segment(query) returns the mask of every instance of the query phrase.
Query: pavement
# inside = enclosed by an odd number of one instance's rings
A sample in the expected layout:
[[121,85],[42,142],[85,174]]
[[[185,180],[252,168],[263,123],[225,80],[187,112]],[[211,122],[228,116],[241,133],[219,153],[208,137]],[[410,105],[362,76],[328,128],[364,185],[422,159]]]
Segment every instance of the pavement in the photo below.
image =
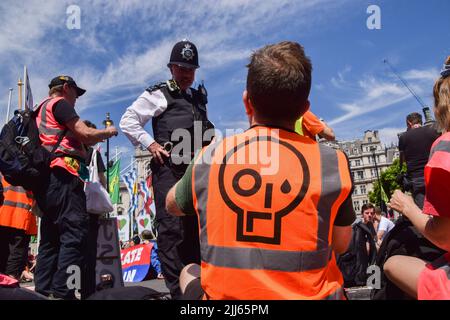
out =
[[[139,286],[150,288],[162,293],[169,295],[169,291],[165,284],[164,279],[151,279],[153,280],[148,280],[140,282],[133,283],[129,282],[124,283],[126,287]],[[370,300],[370,296],[371,288],[367,287],[354,287],[352,288],[347,288],[346,290],[347,296],[349,300]],[[34,282],[30,282],[26,283],[20,283],[21,287],[29,289],[34,291]]]

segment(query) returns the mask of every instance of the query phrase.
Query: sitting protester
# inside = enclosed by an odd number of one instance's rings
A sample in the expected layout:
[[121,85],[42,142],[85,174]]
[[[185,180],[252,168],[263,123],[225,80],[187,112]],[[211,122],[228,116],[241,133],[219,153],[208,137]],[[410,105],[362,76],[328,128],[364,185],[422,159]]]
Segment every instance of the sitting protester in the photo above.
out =
[[429,159],[424,171],[426,190],[424,205],[422,210],[415,204],[413,198],[404,194],[400,191],[396,190],[389,204],[392,208],[404,214],[424,236],[439,247],[447,251],[442,257],[430,263],[414,257],[402,256],[394,256],[388,259],[383,267],[388,278],[396,284],[411,297],[421,300],[450,300],[450,202],[449,198],[450,190],[450,62],[450,55],[446,61],[440,77],[434,85],[434,98],[435,106],[434,110],[437,121],[445,133],[433,143]]

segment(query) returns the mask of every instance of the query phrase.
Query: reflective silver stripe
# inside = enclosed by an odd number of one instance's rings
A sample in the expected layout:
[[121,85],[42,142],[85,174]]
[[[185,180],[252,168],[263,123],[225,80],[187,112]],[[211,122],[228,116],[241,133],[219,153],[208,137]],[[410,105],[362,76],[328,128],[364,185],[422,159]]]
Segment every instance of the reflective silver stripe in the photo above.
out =
[[199,163],[194,166],[195,191],[197,199],[199,216],[200,221],[199,221],[201,229],[201,249],[203,252],[203,248],[208,242],[207,231],[206,227],[207,223],[206,212],[206,207],[208,199],[208,190],[209,182],[210,166],[211,160],[214,154],[215,149],[220,142],[220,141],[214,143],[209,145],[204,151],[201,156],[197,161]]
[[320,269],[326,266],[329,260],[331,252],[331,248],[327,248],[322,250],[312,251],[292,251],[270,250],[258,248],[243,248],[223,247],[207,245],[202,248],[202,261],[220,267],[256,270],[268,270],[288,272],[297,272]]
[[345,297],[344,292],[345,291],[341,288],[340,288],[335,291],[335,292],[328,296],[323,299],[324,300],[341,300]]
[[[47,117],[47,104],[53,99],[47,99],[43,104],[41,108],[41,121],[39,127],[39,132],[45,135],[58,136],[65,130],[55,128],[48,128]],[[66,148],[60,144],[56,150],[68,155],[71,155],[79,157],[84,157],[84,153],[74,148]],[[45,149],[51,152],[53,148],[53,145],[43,145]],[[67,132],[65,137],[75,137],[71,132]]]
[[318,250],[326,248],[329,246],[328,240],[330,225],[331,210],[333,205],[341,192],[341,184],[340,176],[337,153],[335,150],[329,147],[319,144],[321,168],[321,182],[322,186],[321,193],[318,203],[318,222],[317,245]]
[[49,98],[42,104],[41,111],[41,121],[39,127],[39,132],[46,135],[59,135],[63,130],[60,129],[50,128],[47,127],[47,107],[48,103],[54,98]]
[[11,190],[19,193],[24,193],[25,195],[26,191],[26,190],[19,186],[14,186],[10,185],[10,186],[4,188],[4,192],[9,191]]
[[32,207],[30,206],[32,205],[22,203],[20,202],[15,202],[7,200],[6,199],[3,203],[3,206],[7,206],[10,207],[26,209],[26,210],[30,211]]
[[438,142],[438,143],[434,148],[433,147],[430,153],[429,160],[433,156],[435,152],[439,151],[446,152],[450,153],[450,141],[445,140]]

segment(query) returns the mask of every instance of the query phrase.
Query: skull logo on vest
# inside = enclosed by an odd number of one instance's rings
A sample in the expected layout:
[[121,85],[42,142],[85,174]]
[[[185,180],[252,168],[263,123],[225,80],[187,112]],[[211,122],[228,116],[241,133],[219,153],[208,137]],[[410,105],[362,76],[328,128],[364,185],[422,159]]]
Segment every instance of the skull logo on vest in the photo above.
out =
[[[246,242],[257,242],[271,244],[280,244],[281,238],[282,218],[295,210],[305,196],[310,184],[310,173],[306,160],[301,153],[288,143],[269,136],[252,138],[229,151],[225,156],[219,170],[219,188],[222,200],[237,216],[236,240]],[[238,158],[256,146],[261,147],[262,144],[272,144],[270,148],[280,148],[281,161],[290,165],[281,167],[276,175],[270,176],[264,176],[260,174],[260,164],[250,164],[236,167],[232,163],[233,159]],[[296,184],[295,178],[302,182]],[[244,206],[249,206],[250,211]]]
[[181,52],[182,58],[188,61],[192,60],[193,59],[195,54],[194,53],[190,44],[188,43],[187,42]]

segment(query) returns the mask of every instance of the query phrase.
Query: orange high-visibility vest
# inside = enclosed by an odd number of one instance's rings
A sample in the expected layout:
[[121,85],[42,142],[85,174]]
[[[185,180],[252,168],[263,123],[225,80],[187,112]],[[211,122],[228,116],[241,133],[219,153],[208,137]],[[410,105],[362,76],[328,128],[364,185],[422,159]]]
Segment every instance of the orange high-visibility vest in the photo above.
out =
[[[49,151],[51,151],[58,140],[59,136],[65,129],[65,127],[57,122],[53,113],[53,106],[58,102],[64,98],[58,97],[54,98],[48,97],[40,104],[42,105],[36,120],[39,131],[39,136],[43,146]],[[65,135],[55,152],[58,155],[67,155],[67,157],[58,157],[52,161],[50,167],[61,166],[71,173],[78,176],[78,170],[80,165],[79,161],[85,158],[86,152],[81,142],[69,131]]]
[[36,235],[37,233],[36,217],[31,213],[33,202],[33,196],[31,192],[26,190],[19,186],[11,186],[2,176],[2,183],[4,190],[4,201],[2,206],[0,206],[0,226],[9,227],[17,229],[25,230],[26,234],[32,235]]
[[338,268],[331,246],[333,226],[339,207],[350,194],[352,186],[347,160],[342,152],[319,144],[296,133],[259,126],[238,135],[226,138],[203,149],[194,164],[192,175],[194,207],[199,217],[201,252],[201,283],[207,297],[211,299],[342,299],[343,278]]

